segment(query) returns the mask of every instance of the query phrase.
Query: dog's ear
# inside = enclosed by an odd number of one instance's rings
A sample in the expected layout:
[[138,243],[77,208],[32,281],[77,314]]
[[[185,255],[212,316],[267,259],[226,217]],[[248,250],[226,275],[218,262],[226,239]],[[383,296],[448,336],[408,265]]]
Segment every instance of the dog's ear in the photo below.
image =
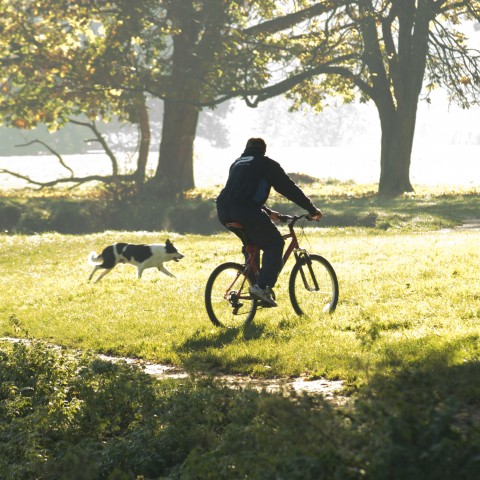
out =
[[171,243],[169,239],[166,240],[166,245],[171,245]]

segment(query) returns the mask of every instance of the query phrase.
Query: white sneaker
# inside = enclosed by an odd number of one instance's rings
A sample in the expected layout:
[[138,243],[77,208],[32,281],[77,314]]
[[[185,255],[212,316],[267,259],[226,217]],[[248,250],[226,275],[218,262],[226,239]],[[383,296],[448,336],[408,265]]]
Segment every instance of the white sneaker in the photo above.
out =
[[268,306],[276,307],[278,305],[277,304],[267,289],[262,289],[257,285],[255,284],[254,286],[249,289],[250,294],[254,297],[263,302]]

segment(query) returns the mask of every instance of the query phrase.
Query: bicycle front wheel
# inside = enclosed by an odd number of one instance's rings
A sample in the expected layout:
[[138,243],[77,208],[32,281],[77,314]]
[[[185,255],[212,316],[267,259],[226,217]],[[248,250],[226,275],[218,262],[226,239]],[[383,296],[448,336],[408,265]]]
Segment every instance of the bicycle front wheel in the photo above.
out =
[[244,266],[240,264],[232,262],[228,262],[220,265],[212,272],[206,284],[205,297],[205,303],[207,312],[210,319],[214,325],[230,328],[238,328],[251,322],[254,318],[257,306],[257,301],[249,294],[249,289],[252,285],[250,281],[244,274]]
[[295,311],[299,315],[303,315],[313,318],[317,318],[326,313],[332,313],[336,308],[339,296],[339,288],[336,274],[330,263],[324,258],[318,255],[313,254],[304,256],[298,259],[291,272],[289,284],[289,293],[292,305]]

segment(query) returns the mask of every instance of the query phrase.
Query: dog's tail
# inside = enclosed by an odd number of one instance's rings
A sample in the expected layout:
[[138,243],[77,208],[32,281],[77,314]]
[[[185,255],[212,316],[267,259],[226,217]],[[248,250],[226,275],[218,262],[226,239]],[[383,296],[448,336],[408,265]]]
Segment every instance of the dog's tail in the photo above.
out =
[[103,263],[103,259],[102,255],[99,255],[97,256],[96,252],[91,252],[88,257],[88,260],[90,264],[94,265],[98,265]]

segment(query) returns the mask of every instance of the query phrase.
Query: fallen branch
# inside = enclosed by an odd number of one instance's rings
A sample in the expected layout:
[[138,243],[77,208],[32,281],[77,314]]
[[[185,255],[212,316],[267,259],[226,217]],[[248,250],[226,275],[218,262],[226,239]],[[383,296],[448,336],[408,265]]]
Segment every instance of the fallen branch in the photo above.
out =
[[41,191],[44,188],[52,187],[59,184],[74,183],[74,184],[70,189],[75,188],[82,184],[93,181],[97,181],[105,183],[111,183],[124,180],[127,181],[132,181],[135,179],[135,175],[131,174],[102,176],[103,175],[92,175],[84,177],[70,177],[62,178],[46,182],[37,181],[27,176],[5,169],[1,169],[0,174],[7,174],[26,181],[31,184],[39,186]]
[[70,172],[70,176],[65,178],[60,178],[46,182],[42,182],[35,180],[28,176],[5,169],[0,169],[0,174],[6,174],[23,180],[30,184],[38,186],[42,189],[56,186],[56,185],[69,183],[74,184],[68,189],[73,189],[85,183],[93,181],[97,181],[105,183],[111,183],[124,180],[127,181],[136,181],[136,174],[130,174],[118,175],[118,162],[113,152],[94,123],[84,122],[73,119],[69,119],[70,123],[88,128],[94,133],[95,138],[88,141],[95,141],[100,143],[103,149],[111,161],[112,169],[112,174],[107,176],[97,175],[93,175],[82,177],[76,177],[74,172],[65,162],[60,154],[43,141],[37,139],[27,143],[15,146],[18,147],[24,147],[29,146],[35,143],[39,143],[43,146],[56,157],[61,165]]

